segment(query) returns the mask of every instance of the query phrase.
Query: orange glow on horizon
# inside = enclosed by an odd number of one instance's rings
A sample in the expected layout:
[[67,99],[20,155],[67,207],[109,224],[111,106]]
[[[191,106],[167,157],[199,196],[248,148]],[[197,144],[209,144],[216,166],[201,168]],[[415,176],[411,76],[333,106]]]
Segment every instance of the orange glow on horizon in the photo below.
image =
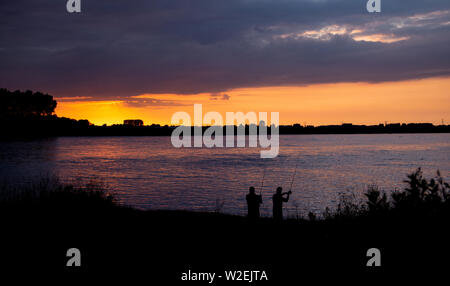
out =
[[272,112],[276,111],[280,112],[280,124],[291,124],[295,123],[315,125],[340,124],[346,122],[357,124],[376,124],[384,122],[429,122],[440,125],[442,119],[448,123],[450,119],[450,77],[396,82],[389,82],[373,84],[367,83],[353,83],[319,84],[303,86],[259,87],[234,89],[212,96],[208,93],[189,95],[167,94],[149,94],[135,95],[126,100],[104,101],[97,101],[80,99],[72,100],[65,98],[61,101],[56,97],[58,104],[56,111],[57,115],[77,119],[87,119],[96,125],[109,124],[120,124],[126,119],[142,119],[146,125],[155,124],[170,124],[172,114],[179,111],[185,111],[193,116],[193,104],[198,103],[203,104],[203,114],[209,111],[217,111],[225,117],[225,112]]

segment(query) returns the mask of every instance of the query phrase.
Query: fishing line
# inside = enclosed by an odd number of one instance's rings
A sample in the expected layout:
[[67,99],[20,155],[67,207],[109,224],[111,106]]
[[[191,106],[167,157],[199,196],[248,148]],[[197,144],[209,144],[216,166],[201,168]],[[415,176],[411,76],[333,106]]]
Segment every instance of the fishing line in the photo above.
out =
[[293,176],[291,182],[289,190],[291,191],[292,189],[293,184],[297,170],[298,164],[298,160],[296,160],[296,163]]

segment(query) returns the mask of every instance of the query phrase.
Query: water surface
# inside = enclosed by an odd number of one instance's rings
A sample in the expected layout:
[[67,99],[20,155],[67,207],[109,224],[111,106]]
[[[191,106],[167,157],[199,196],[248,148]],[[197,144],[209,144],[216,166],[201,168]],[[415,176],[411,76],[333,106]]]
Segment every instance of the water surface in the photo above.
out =
[[320,213],[328,206],[332,207],[336,205],[339,192],[352,191],[360,195],[371,184],[376,184],[387,191],[404,187],[405,176],[420,166],[428,176],[434,175],[438,168],[449,182],[450,170],[450,134],[378,134],[370,135],[280,135],[280,155],[274,159],[261,159],[257,148],[189,148],[177,149],[172,147],[169,137],[64,137],[26,142],[0,142],[0,180],[23,183],[54,174],[66,180],[100,178],[115,192],[123,203],[144,209],[179,209],[213,211],[219,205],[222,212],[244,215],[246,210],[245,197],[249,186],[255,186],[259,193],[264,172],[265,176],[262,191],[263,198],[262,215],[271,215],[271,196],[277,186],[289,189],[296,164],[297,170],[292,188],[294,193],[287,205],[285,215],[294,216],[298,213],[304,216],[309,210]]

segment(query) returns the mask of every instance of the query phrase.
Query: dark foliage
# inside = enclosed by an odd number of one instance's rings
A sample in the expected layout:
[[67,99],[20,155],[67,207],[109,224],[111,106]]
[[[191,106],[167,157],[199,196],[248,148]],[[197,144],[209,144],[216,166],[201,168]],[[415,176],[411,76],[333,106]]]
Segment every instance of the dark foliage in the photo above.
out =
[[113,195],[101,181],[95,180],[91,180],[85,183],[78,183],[75,185],[62,183],[56,178],[45,178],[36,183],[30,185],[17,187],[6,185],[0,186],[0,211],[7,213],[17,213],[31,215],[51,214],[57,216],[69,216],[73,214],[78,214],[99,213],[112,210],[120,207]]
[[[420,169],[408,176],[406,189],[389,196],[375,186],[370,186],[363,201],[358,201],[356,196],[349,194],[343,195],[337,211],[329,212],[323,220],[311,213],[308,219],[292,219],[278,222],[268,218],[250,221],[243,217],[211,213],[202,213],[182,211],[142,211],[121,206],[109,193],[104,185],[95,181],[73,186],[46,179],[30,187],[13,188],[1,187],[0,214],[4,219],[3,229],[2,255],[5,269],[12,268],[48,271],[74,271],[64,267],[67,259],[65,255],[68,248],[76,247],[82,250],[82,267],[76,271],[113,273],[140,272],[153,279],[157,276],[165,280],[179,281],[179,273],[186,270],[187,265],[194,265],[196,269],[216,268],[222,272],[224,265],[237,265],[238,269],[256,265],[271,272],[271,281],[297,279],[300,268],[302,280],[310,271],[319,270],[321,277],[326,273],[340,272],[330,277],[354,277],[355,270],[370,271],[378,275],[380,270],[399,274],[400,269],[405,269],[406,273],[424,273],[428,266],[434,274],[440,266],[445,268],[449,264],[439,264],[439,259],[447,261],[450,251],[447,243],[448,211],[448,184],[443,181],[439,173],[435,179],[425,180]],[[379,248],[382,253],[382,269],[363,268],[367,261],[366,250],[373,247]],[[300,259],[285,259],[290,256]],[[289,283],[276,283],[284,286]]]
[[404,181],[408,186],[402,191],[393,191],[389,199],[385,192],[379,190],[377,186],[370,186],[365,194],[367,201],[362,204],[355,201],[355,198],[351,195],[341,195],[339,204],[335,212],[326,211],[324,215],[325,219],[336,219],[365,217],[394,219],[399,218],[413,220],[416,218],[425,219],[428,217],[443,219],[450,214],[450,185],[444,181],[439,171],[437,171],[436,177],[428,180],[424,177],[420,167],[414,172],[406,176],[408,179]]
[[19,90],[12,92],[6,89],[0,89],[0,118],[11,118],[35,116],[49,116],[53,114],[58,103],[53,99],[53,96],[39,92],[33,92],[29,90],[22,92]]
[[90,125],[89,120],[77,120],[66,118],[62,118],[58,117],[54,114],[57,103],[53,98],[53,96],[39,92],[33,92],[29,90],[22,92],[18,90],[13,92],[6,89],[0,89],[0,128],[2,131],[0,135],[0,139],[30,139],[40,137],[64,135],[77,135],[84,134]]

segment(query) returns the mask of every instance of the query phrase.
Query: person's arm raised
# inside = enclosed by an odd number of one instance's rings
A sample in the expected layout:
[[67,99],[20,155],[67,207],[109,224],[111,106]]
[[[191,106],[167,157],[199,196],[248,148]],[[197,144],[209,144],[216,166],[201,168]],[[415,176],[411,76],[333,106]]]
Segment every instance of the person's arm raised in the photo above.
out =
[[292,192],[290,191],[286,193],[283,193],[283,195],[287,195],[287,196],[285,199],[284,197],[282,198],[284,202],[288,202],[290,195]]

